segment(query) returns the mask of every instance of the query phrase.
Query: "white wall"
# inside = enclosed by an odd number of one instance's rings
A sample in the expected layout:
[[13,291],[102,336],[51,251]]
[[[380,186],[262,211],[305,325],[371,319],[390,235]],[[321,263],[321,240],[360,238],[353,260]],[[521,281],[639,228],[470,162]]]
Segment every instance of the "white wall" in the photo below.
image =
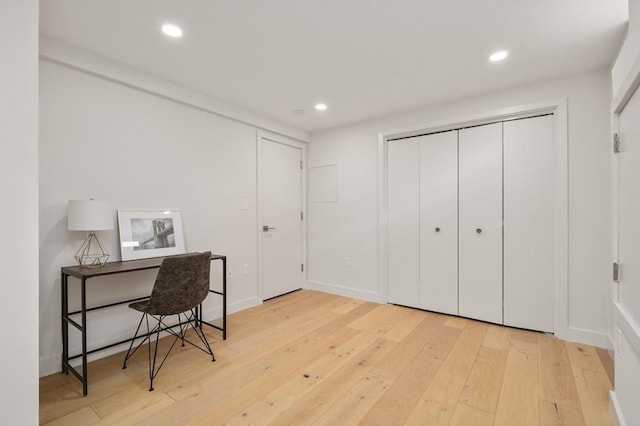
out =
[[[309,216],[308,229],[309,287],[379,301],[385,301],[378,284],[377,267],[377,224],[378,132],[396,129],[419,128],[432,122],[454,121],[458,118],[513,106],[566,97],[568,101],[569,201],[569,329],[568,338],[606,347],[607,318],[606,313],[607,288],[605,283],[610,281],[611,248],[609,244],[612,234],[611,218],[610,131],[608,107],[611,96],[610,77],[607,70],[598,70],[551,81],[512,89],[405,113],[390,118],[378,119],[312,134],[308,155],[309,167],[337,164],[339,172],[338,186],[340,191],[336,203],[308,203]],[[349,257],[350,267],[345,266],[344,257]]]
[[[84,233],[67,231],[66,212],[68,200],[93,198],[112,202],[115,209],[177,209],[182,211],[187,251],[211,251],[228,256],[228,307],[231,312],[258,304],[256,202],[256,127],[169,99],[165,96],[107,79],[44,58],[40,63],[40,302],[40,375],[46,375],[60,370],[61,343],[60,330],[60,266],[74,264],[73,255],[85,237]],[[89,280],[88,293],[92,304],[149,294],[155,275],[154,270]],[[139,317],[125,305],[89,315],[89,348],[132,336]],[[99,232],[98,236],[113,260],[120,259],[117,229]],[[205,318],[218,317],[221,304],[219,300],[205,305]],[[80,343],[76,333],[71,330],[71,353],[78,353]],[[220,264],[213,262],[215,286],[220,284]],[[249,210],[243,210],[243,199],[249,199]],[[243,264],[249,264],[247,276],[241,273]]]
[[0,3],[0,103],[0,139],[2,147],[0,158],[0,196],[3,206],[0,210],[0,219],[3,226],[0,248],[0,267],[2,271],[2,295],[0,299],[0,310],[3,316],[0,327],[3,344],[0,367],[0,425],[38,425],[38,327],[38,150],[38,2],[4,1]]

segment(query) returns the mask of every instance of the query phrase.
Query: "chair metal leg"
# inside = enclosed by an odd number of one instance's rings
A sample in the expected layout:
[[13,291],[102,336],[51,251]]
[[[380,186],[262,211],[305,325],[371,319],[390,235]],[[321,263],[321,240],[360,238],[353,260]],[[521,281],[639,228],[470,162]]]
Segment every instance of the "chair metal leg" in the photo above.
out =
[[133,355],[140,345],[132,352],[132,348],[141,326],[144,318],[145,318],[146,314],[143,314],[137,327],[136,331],[132,340],[129,348],[123,362],[123,366],[122,369],[126,369],[127,368],[126,364],[129,358]]
[[[180,314],[178,314],[178,325],[179,331],[174,331],[164,322],[166,317],[165,315],[156,316],[151,314],[143,313],[130,346],[123,363],[123,369],[126,368],[126,364],[129,358],[146,342],[148,342],[148,352],[149,374],[150,382],[149,391],[154,391],[153,382],[178,340],[180,339],[183,347],[187,343],[211,355],[213,363],[215,360],[215,356],[203,330],[198,326],[196,313],[192,310],[183,313],[185,317],[184,322]],[[158,350],[161,331],[166,331],[174,336],[173,342],[160,362],[158,364]],[[204,348],[186,339],[186,334],[190,325],[204,346]],[[146,324],[146,335],[134,349],[134,340],[138,337],[143,320]],[[158,322],[153,327],[149,323],[149,316],[151,316]],[[152,342],[152,335],[155,335],[155,342]],[[154,344],[153,355],[151,345]]]
[[[157,373],[155,370],[156,360],[159,342],[159,338],[160,330],[162,322],[162,317],[161,315],[156,326],[155,332],[156,336],[154,352],[153,359],[153,364],[151,358],[151,341],[150,339],[148,348],[149,358],[149,366],[150,386],[149,391],[154,391],[153,384],[153,379]],[[150,333],[148,322],[147,318],[147,329]]]

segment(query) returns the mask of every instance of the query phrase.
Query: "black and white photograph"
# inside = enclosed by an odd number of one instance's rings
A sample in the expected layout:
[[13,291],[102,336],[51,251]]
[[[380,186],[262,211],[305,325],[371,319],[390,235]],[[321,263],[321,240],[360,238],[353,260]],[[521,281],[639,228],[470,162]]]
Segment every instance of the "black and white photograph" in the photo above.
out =
[[120,243],[122,260],[129,260],[179,254],[185,253],[184,236],[182,226],[181,212],[175,210],[153,211],[118,210],[118,219],[120,235]]
[[131,218],[131,224],[133,240],[139,243],[132,248],[135,250],[145,250],[172,247],[175,247],[175,237],[173,219],[169,218]]

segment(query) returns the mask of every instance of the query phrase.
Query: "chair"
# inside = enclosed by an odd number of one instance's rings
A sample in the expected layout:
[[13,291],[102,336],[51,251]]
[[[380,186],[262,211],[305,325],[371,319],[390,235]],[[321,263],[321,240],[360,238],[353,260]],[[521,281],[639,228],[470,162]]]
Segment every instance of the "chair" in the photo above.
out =
[[[164,259],[159,269],[150,298],[130,304],[128,307],[143,313],[123,363],[123,369],[127,368],[127,361],[145,342],[149,341],[148,348],[150,386],[149,391],[153,391],[153,381],[179,338],[184,346],[186,342],[211,355],[213,363],[215,357],[198,321],[198,308],[207,296],[209,291],[209,283],[211,252],[193,253],[168,257]],[[156,367],[160,331],[166,331],[176,337],[175,338],[160,364]],[[204,346],[204,347],[189,341],[185,337],[190,325]],[[178,323],[172,326],[166,323],[166,317],[177,315]],[[147,333],[139,335],[143,321],[146,321]],[[155,345],[152,358],[151,338],[155,333]],[[150,316],[157,320],[155,326],[150,327],[149,320]],[[133,349],[134,343],[139,337],[144,339]],[[178,327],[178,331],[173,330]]]

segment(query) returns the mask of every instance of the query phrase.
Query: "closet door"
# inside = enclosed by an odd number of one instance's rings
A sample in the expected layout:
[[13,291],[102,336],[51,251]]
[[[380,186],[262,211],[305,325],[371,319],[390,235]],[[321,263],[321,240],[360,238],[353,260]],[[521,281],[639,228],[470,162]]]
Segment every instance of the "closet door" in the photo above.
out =
[[457,160],[457,130],[415,138],[420,143],[420,308],[454,315],[458,315],[458,273]]
[[388,149],[388,286],[388,302],[406,306],[419,307],[419,224],[420,219],[419,206],[419,168],[420,148],[418,143],[413,139],[389,142]]
[[554,330],[554,169],[553,115],[540,117],[504,122],[504,325],[550,332]]
[[502,304],[503,300],[502,287],[502,123],[488,125],[459,130],[459,315],[496,323],[503,323]]

